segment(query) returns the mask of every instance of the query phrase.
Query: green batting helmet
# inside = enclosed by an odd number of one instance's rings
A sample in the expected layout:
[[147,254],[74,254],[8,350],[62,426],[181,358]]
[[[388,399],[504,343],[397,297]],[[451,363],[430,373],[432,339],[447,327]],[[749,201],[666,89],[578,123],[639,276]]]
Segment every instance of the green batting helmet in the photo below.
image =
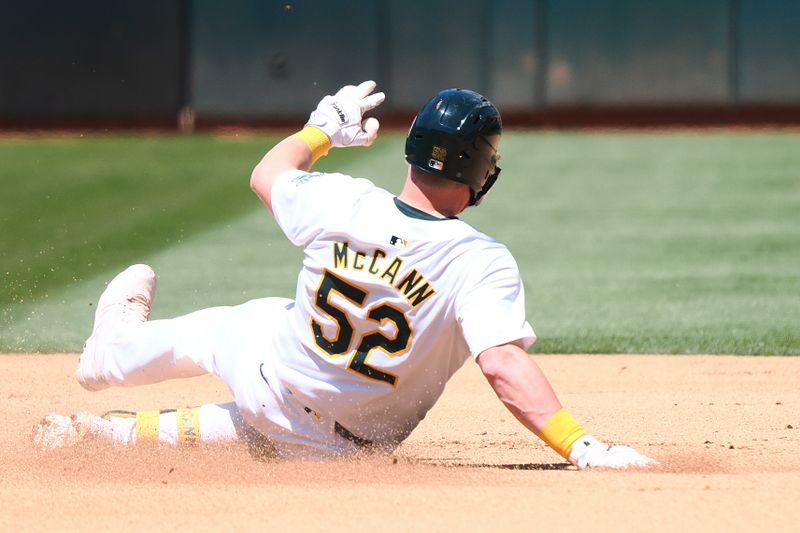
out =
[[473,91],[455,88],[441,91],[423,107],[414,120],[407,136],[405,148],[405,158],[408,163],[426,172],[454,181],[468,185],[471,192],[470,205],[477,205],[495,182],[501,170],[497,165],[499,158],[497,150],[502,132],[500,113],[488,99]]

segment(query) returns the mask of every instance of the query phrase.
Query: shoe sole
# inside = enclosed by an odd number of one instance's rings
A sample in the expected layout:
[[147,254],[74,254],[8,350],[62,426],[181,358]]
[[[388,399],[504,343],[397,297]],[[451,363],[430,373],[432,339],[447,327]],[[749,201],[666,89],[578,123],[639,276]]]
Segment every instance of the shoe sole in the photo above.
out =
[[95,372],[88,371],[98,367],[97,360],[98,355],[95,346],[98,340],[98,330],[103,318],[103,314],[107,312],[111,306],[120,305],[138,295],[143,295],[147,301],[147,309],[143,321],[149,320],[151,306],[155,296],[157,278],[152,268],[144,264],[135,264],[121,272],[111,280],[99,298],[92,333],[86,342],[78,363],[78,367],[76,371],[76,379],[83,388],[93,392],[105,389],[110,386],[95,376]]

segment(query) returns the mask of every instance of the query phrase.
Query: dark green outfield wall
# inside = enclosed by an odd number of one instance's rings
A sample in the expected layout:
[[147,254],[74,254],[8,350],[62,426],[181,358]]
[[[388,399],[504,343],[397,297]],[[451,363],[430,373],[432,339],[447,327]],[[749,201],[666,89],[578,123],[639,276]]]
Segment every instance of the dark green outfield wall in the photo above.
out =
[[172,123],[184,97],[181,81],[181,39],[182,15],[180,2],[153,0],[84,0],[78,1],[30,0],[26,1],[0,0],[0,119],[9,123],[28,120],[41,122],[80,118],[87,119],[149,120],[170,118]]
[[444,86],[467,86],[489,94],[504,110],[531,111],[580,106],[676,106],[726,108],[767,105],[800,108],[800,2],[789,0],[677,0],[654,2],[630,0],[483,0],[468,2],[457,0],[228,0],[86,0],[78,2],[0,0],[0,126],[67,121],[162,122],[173,125],[181,107],[191,107],[199,120],[262,120],[307,114],[309,103],[343,83],[373,77],[390,95],[383,112],[414,110],[431,94]]

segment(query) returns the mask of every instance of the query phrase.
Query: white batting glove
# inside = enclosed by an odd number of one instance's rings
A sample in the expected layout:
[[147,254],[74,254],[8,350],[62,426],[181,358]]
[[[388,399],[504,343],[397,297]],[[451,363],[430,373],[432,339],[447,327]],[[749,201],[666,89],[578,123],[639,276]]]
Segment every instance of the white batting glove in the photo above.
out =
[[569,462],[581,469],[602,467],[609,468],[624,469],[630,467],[643,467],[657,465],[656,461],[639,453],[627,446],[609,446],[588,435],[584,435],[575,442],[568,458]]
[[379,122],[374,118],[369,118],[362,122],[363,114],[381,104],[385,100],[385,95],[382,91],[371,95],[377,84],[373,81],[366,81],[357,86],[349,85],[342,88],[334,95],[325,96],[311,114],[306,126],[314,126],[322,130],[330,138],[332,147],[367,146],[372,144],[378,134]]

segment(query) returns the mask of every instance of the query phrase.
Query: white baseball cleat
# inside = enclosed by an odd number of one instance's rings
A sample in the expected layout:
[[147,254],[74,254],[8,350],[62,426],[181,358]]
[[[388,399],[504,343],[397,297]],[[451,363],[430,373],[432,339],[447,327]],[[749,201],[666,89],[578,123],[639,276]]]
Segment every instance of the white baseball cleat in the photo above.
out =
[[113,341],[115,335],[124,324],[143,322],[149,320],[151,305],[156,291],[156,276],[152,268],[143,264],[137,264],[129,267],[118,275],[109,283],[98,302],[92,334],[86,342],[79,360],[76,376],[79,383],[86,389],[92,391],[101,390],[109,386],[103,371],[105,365],[103,359],[105,353],[104,344]]
[[53,413],[44,417],[34,429],[33,442],[36,448],[43,450],[47,450],[70,447],[78,443],[91,434],[105,422],[102,418],[85,411],[71,416],[64,416]]

